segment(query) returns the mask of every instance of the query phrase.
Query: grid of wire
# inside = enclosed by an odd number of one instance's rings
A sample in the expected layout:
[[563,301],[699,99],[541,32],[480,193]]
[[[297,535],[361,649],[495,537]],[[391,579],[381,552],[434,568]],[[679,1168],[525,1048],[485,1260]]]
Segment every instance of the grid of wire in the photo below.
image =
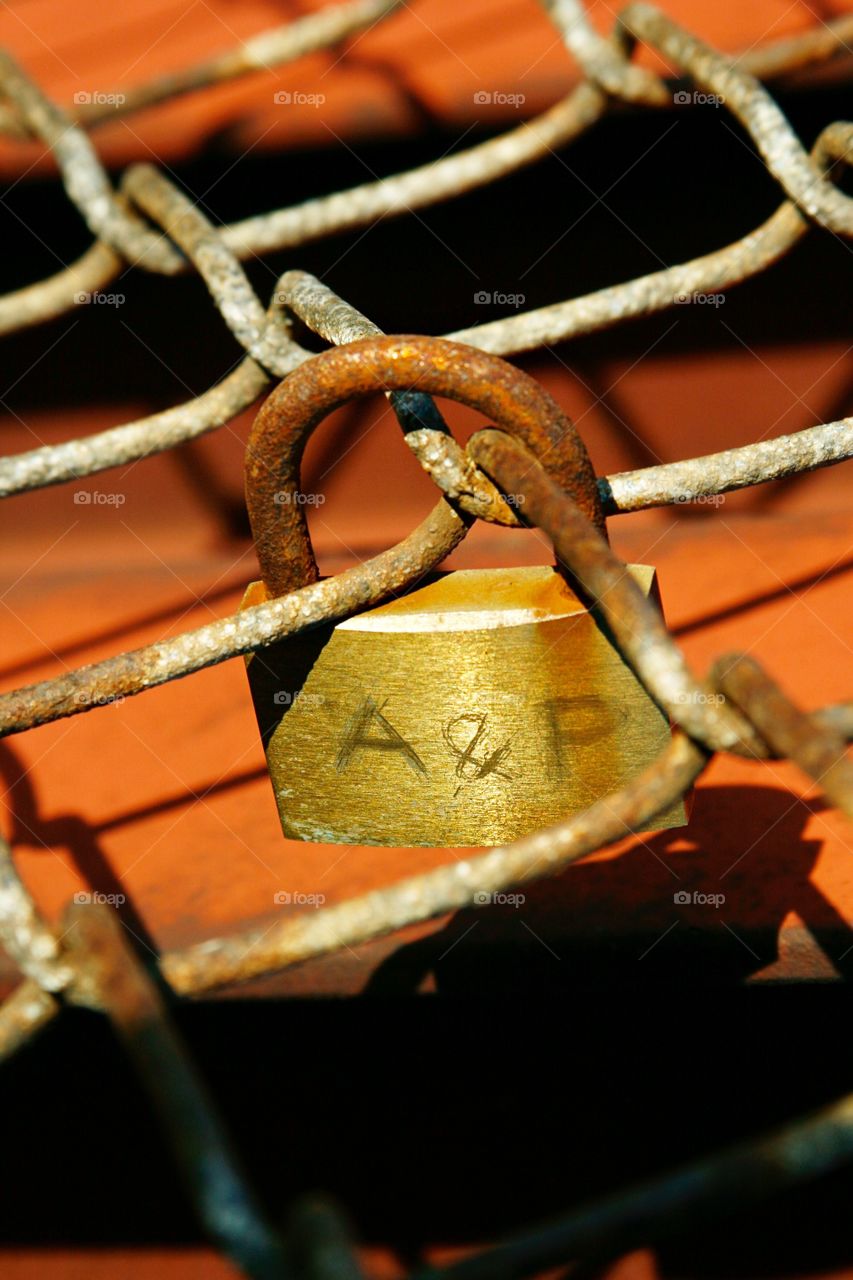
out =
[[[850,160],[853,124],[831,123],[808,155],[761,81],[849,52],[852,17],[731,59],[707,47],[650,4],[630,4],[607,39],[592,30],[579,0],[546,0],[546,6],[585,75],[578,87],[544,114],[497,138],[417,169],[217,229],[156,167],[135,164],[114,190],[87,133],[102,116],[96,105],[74,118],[49,100],[6,53],[0,53],[1,128],[15,136],[41,138],[54,152],[67,192],[96,238],[78,262],[50,278],[0,298],[0,332],[33,325],[70,309],[78,292],[100,290],[130,264],[167,275],[195,268],[246,355],[221,383],[183,405],[101,433],[0,460],[0,496],[64,482],[152,455],[220,426],[257,400],[275,379],[308,384],[321,375],[346,394],[346,371],[391,351],[410,359],[405,377],[385,387],[408,444],[443,493],[433,513],[398,546],[353,569],[183,635],[0,696],[0,734],[15,733],[153,687],[366,607],[409,587],[447,555],[476,517],[511,525],[520,519],[503,494],[523,495],[525,521],[543,528],[585,598],[605,617],[628,663],[675,724],[673,739],[652,767],[604,799],[555,828],[260,931],[219,938],[160,957],[158,976],[147,973],[112,912],[102,904],[72,905],[58,928],[45,921],[16,871],[10,847],[0,840],[0,941],[24,978],[0,1010],[0,1060],[26,1042],[68,1002],[105,1011],[126,1043],[160,1113],[204,1228],[248,1276],[298,1276],[310,1256],[313,1275],[359,1276],[356,1258],[336,1209],[316,1203],[296,1206],[285,1234],[271,1222],[251,1191],[227,1136],[173,1026],[162,990],[189,996],[274,971],[477,902],[479,894],[547,875],[641,827],[691,786],[715,751],[793,760],[819,784],[830,801],[853,819],[853,767],[845,751],[853,735],[853,702],[806,714],[748,657],[720,658],[704,682],[694,678],[657,611],[638,590],[600,531],[536,457],[502,431],[481,431],[462,450],[419,383],[443,361],[451,397],[502,365],[509,386],[525,377],[497,359],[668,308],[688,293],[725,290],[772,265],[813,227],[853,236],[853,201],[833,185],[833,173]],[[672,102],[672,86],[630,60],[637,41],[650,45],[705,92],[715,94],[743,125],[786,198],[769,220],[737,242],[686,263],[600,291],[435,339],[386,339],[369,319],[304,271],[285,272],[265,309],[239,261],[414,209],[489,183],[579,136],[621,100],[654,108]],[[814,1177],[853,1157],[853,1095],[776,1133],[588,1207],[441,1270],[443,1277],[519,1277],[577,1258],[603,1259],[801,1180]],[[836,463],[853,456],[853,420],[846,419],[722,453],[600,478],[594,502],[598,517],[696,499]],[[123,96],[127,112],[339,41],[392,12],[400,0],[352,0],[266,33],[224,55]],[[294,316],[340,350],[315,357],[294,339]]]

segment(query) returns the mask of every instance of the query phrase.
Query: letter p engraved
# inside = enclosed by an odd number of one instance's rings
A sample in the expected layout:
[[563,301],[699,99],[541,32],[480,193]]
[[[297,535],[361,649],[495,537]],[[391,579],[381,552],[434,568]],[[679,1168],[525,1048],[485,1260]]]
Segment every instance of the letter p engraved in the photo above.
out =
[[554,771],[563,776],[570,771],[571,748],[596,742],[611,734],[627,717],[623,710],[598,695],[583,695],[572,697],[554,697],[540,703],[549,740]]

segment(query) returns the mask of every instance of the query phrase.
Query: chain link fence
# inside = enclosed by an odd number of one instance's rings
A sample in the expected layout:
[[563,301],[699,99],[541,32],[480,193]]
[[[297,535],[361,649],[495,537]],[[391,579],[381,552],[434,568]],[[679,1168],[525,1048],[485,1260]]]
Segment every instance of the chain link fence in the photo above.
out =
[[[644,826],[690,788],[715,752],[792,760],[821,787],[829,802],[853,818],[853,768],[845,749],[853,734],[853,701],[806,714],[747,655],[724,655],[703,680],[694,677],[663,621],[607,545],[603,517],[715,495],[840,462],[853,455],[853,420],[846,419],[712,455],[599,478],[571,493],[549,474],[547,461],[501,430],[480,431],[464,450],[454,440],[426,389],[486,407],[496,379],[516,398],[529,380],[499,359],[664,310],[692,294],[720,293],[770,267],[809,232],[853,236],[853,202],[833,180],[850,161],[853,124],[830,122],[808,154],[762,82],[850,53],[853,16],[733,58],[709,48],[651,5],[633,3],[621,12],[608,39],[593,31],[580,0],[546,0],[546,7],[585,77],[551,109],[500,136],[417,169],[218,228],[159,169],[134,164],[114,190],[87,132],[117,108],[93,101],[71,114],[49,100],[7,53],[0,53],[0,128],[12,136],[40,138],[54,153],[66,191],[95,238],[85,255],[58,274],[0,298],[0,331],[9,332],[45,321],[109,285],[129,265],[168,275],[196,270],[246,356],[223,381],[186,403],[106,431],[0,459],[0,497],[62,483],[148,457],[218,428],[258,400],[277,379],[309,398],[345,400],[366,377],[389,396],[408,445],[442,492],[432,514],[396,547],[325,581],[309,568],[295,591],[175,637],[0,696],[0,735],[13,734],[135,694],[363,609],[410,587],[445,558],[477,517],[508,525],[522,523],[509,494],[523,497],[524,522],[542,528],[583,597],[605,619],[625,659],[674,725],[673,737],[654,765],[598,803],[554,828],[305,915],[164,954],[157,975],[148,974],[110,907],[73,903],[57,927],[44,920],[17,873],[9,845],[0,841],[0,940],[23,979],[0,1009],[0,1059],[11,1054],[70,1003],[104,1011],[126,1044],[160,1114],[206,1232],[248,1276],[359,1276],[358,1262],[336,1209],[324,1204],[296,1205],[286,1232],[267,1219],[171,1021],[164,993],[198,995],[336,951],[484,900],[484,896],[554,872]],[[265,306],[250,284],[240,261],[436,203],[485,185],[569,143],[622,103],[661,110],[685,91],[630,60],[636,43],[651,46],[702,95],[711,95],[742,124],[785,197],[774,214],[746,237],[688,262],[589,294],[436,338],[386,338],[368,318],[304,271],[286,271]],[[776,1133],[660,1178],[431,1273],[446,1278],[523,1277],[573,1260],[607,1258],[824,1172],[853,1157],[853,1095]],[[399,0],[354,0],[261,34],[233,51],[117,96],[125,113],[339,42],[392,12]],[[333,345],[317,357],[298,343],[295,319]]]

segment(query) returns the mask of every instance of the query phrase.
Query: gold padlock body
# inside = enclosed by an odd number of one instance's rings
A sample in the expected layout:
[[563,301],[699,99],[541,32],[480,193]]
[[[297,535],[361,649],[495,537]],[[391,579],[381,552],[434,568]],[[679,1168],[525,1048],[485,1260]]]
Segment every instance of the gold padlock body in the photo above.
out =
[[[261,649],[247,659],[249,681],[283,830],[288,837],[307,841],[406,846],[486,846],[504,843],[560,821],[618,788],[653,761],[671,738],[668,719],[652,701],[603,628],[553,567],[514,568],[443,573],[410,594],[342,622]],[[683,800],[654,819],[654,829],[685,825],[687,818]],[[646,594],[657,591],[652,567],[628,566]],[[248,587],[244,608],[268,598],[261,582]]]

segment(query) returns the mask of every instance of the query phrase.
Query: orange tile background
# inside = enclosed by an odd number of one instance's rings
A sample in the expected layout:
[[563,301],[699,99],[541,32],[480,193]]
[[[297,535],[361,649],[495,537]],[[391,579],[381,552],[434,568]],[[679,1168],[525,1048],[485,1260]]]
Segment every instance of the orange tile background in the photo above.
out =
[[[505,124],[548,107],[577,82],[577,70],[537,0],[474,0],[462,7],[449,0],[417,0],[349,44],[346,52],[318,53],[286,67],[240,79],[97,128],[98,152],[112,165],[157,157],[171,163],[188,156],[214,134],[234,149],[259,148],[272,151],[294,144],[336,145],[336,135],[347,137],[416,131],[427,122]],[[203,0],[145,0],[130,6],[106,6],[93,0],[31,0],[25,5],[6,5],[0,12],[0,40],[58,102],[70,104],[75,92],[112,92],[212,56],[257,33],[323,6],[306,0]],[[666,12],[718,48],[736,50],[807,29],[816,18],[825,20],[850,12],[850,0],[753,0],[748,6],[733,0],[666,0]],[[52,165],[40,146],[27,147],[0,141],[0,174],[16,175],[24,164],[39,173]],[[321,111],[311,106],[275,107],[272,93],[283,88],[326,95]],[[619,6],[604,0],[591,0],[586,7],[598,30],[610,31]],[[483,89],[525,94],[523,106],[477,105],[474,96]],[[642,54],[649,66],[663,67],[652,54]]]
[[[239,661],[134,699],[6,741],[0,753],[11,796],[9,821],[26,879],[50,915],[83,884],[128,892],[127,920],[156,949],[274,918],[272,895],[283,888],[326,892],[330,901],[442,860],[442,851],[330,850],[282,841]],[[251,414],[181,451],[95,478],[81,488],[121,491],[123,505],[76,505],[72,485],[14,498],[0,507],[0,565],[7,579],[1,680],[8,688],[184,628],[233,609],[255,568],[250,544],[230,535],[222,520],[223,503],[239,504],[242,449]],[[731,646],[752,648],[806,707],[845,697],[850,690],[849,535],[845,469],[835,468],[766,490],[728,496],[720,507],[647,513],[612,521],[613,545],[627,558],[657,564],[669,620],[698,672]],[[831,978],[844,966],[853,899],[847,867],[850,843],[838,819],[788,765],[758,767],[727,758],[714,763],[703,781],[687,845],[672,836],[628,842],[618,851],[619,874],[570,873],[565,892],[581,894],[592,931],[644,891],[643,937],[656,937],[673,917],[667,895],[689,846],[697,888],[733,874],[732,927],[753,939],[740,958],[746,976]],[[807,327],[799,344],[684,354],[613,355],[591,374],[557,355],[524,359],[578,421],[599,473],[718,449],[836,417],[850,400],[847,342],[810,341]],[[357,79],[370,59],[384,68],[370,83],[385,92],[404,67],[418,96],[446,122],[459,110],[473,123],[469,90],[485,78],[536,84],[544,105],[573,80],[572,64],[537,4],[496,3],[461,16],[442,0],[424,0],[363,37],[343,58],[316,57],[345,107],[342,128],[359,128]],[[85,80],[97,88],[132,82],[202,56],[282,18],[282,5],[150,3],[112,12],[99,5],[35,0],[23,9],[0,11],[0,37],[60,100]],[[330,573],[403,535],[433,500],[430,486],[374,408],[342,412],[307,457],[328,500],[312,522],[323,569]],[[97,133],[98,150],[115,163],[154,154],[169,164],[224,127],[230,147],[282,147],[297,140],[274,122],[266,73],[109,126]],[[736,47],[804,28],[812,11],[804,4],[707,5],[680,0],[667,10],[720,46]],[[151,406],[117,403],[6,417],[4,448],[10,452],[125,422]],[[276,990],[355,990],[397,942],[391,939],[273,980]],[[457,556],[459,565],[515,563],[547,555],[536,536],[477,527]],[[761,831],[768,820],[801,844],[785,889],[767,898]],[[743,788],[761,788],[765,806],[754,812],[756,855],[743,863],[740,803]],[[31,181],[28,148],[6,141],[0,163]],[[384,118],[396,128],[414,127],[397,104]],[[602,30],[613,18],[607,4],[591,9]],[[457,410],[450,420],[469,430],[473,416]],[[719,932],[719,921],[704,917],[694,927]],[[292,72],[311,78],[310,58]],[[344,442],[345,464],[328,456]],[[826,19],[848,6],[825,4]]]
[[[140,696],[0,743],[0,771],[8,789],[4,822],[28,885],[51,918],[79,887],[127,893],[124,921],[154,951],[279,918],[272,896],[283,889],[325,893],[330,902],[443,861],[449,851],[330,848],[282,840],[240,660]],[[579,984],[666,982],[686,959],[691,982],[837,980],[850,977],[853,912],[850,831],[790,765],[715,760],[698,788],[693,819],[687,830],[631,839],[530,892],[527,917]],[[251,544],[225,518],[240,500],[242,453],[251,413],[183,450],[86,481],[12,499],[0,505],[0,567],[3,613],[0,688],[11,688],[228,614],[256,569]],[[472,97],[485,84],[525,92],[524,114],[546,107],[576,81],[575,68],[534,0],[478,0],[467,7],[422,0],[353,44],[344,57],[317,55],[271,76],[265,73],[106,125],[95,134],[99,151],[113,167],[152,157],[176,165],[215,137],[234,156],[250,148],[291,159],[287,149],[392,133],[414,137],[432,121],[453,126],[514,122],[477,109]],[[807,709],[850,696],[853,607],[849,589],[853,537],[848,470],[840,467],[727,498],[719,506],[645,513],[611,520],[612,543],[624,558],[657,565],[668,621],[697,673],[727,649],[749,649]],[[591,369],[566,349],[521,360],[578,420],[599,474],[720,449],[850,413],[850,350],[845,336],[815,339],[804,307],[801,341],[738,349],[614,354]],[[216,51],[305,9],[296,3],[148,0],[128,6],[31,0],[0,9],[0,39],[60,102],[80,89],[111,91]],[[381,405],[341,411],[308,452],[307,475],[329,500],[311,519],[322,569],[331,574],[405,534],[435,498]],[[545,960],[511,917],[481,913],[478,927],[448,955],[475,918],[464,913],[252,985],[251,994],[312,995],[360,992],[398,956],[425,956],[405,979],[413,990],[458,992],[473,978],[492,994],[510,975],[490,958],[507,941],[538,972]],[[4,1277],[230,1276],[228,1264],[205,1250],[43,1252],[0,1252]],[[850,10],[849,3],[665,0],[666,11],[721,48],[741,48]],[[131,398],[3,417],[3,451],[9,453],[103,429],[160,407]],[[461,566],[543,562],[548,553],[536,536],[478,526],[452,561]],[[7,182],[45,177],[53,164],[38,147],[1,142],[0,171]],[[723,885],[726,910],[674,916],[674,887],[717,891]],[[323,83],[324,110],[275,110],[271,93],[282,85],[311,91]],[[607,1280],[653,1280],[659,1273],[651,1254],[636,1254],[610,1269]],[[75,490],[121,493],[122,506],[74,504]],[[590,5],[600,30],[613,21],[609,4]],[[0,995],[17,979],[0,955]],[[397,1274],[379,1251],[369,1258],[377,1274]],[[472,415],[450,409],[450,421],[464,435]],[[624,949],[608,962],[606,943],[615,937]],[[329,465],[354,440],[343,465]]]

